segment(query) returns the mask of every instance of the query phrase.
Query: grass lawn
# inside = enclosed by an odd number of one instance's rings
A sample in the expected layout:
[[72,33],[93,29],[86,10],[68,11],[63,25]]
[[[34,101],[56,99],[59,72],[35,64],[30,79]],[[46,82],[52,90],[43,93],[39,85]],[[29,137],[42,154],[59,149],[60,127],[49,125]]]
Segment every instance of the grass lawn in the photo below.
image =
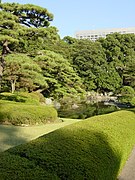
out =
[[0,125],[0,152],[4,151],[10,148],[20,144],[25,143],[31,140],[38,138],[38,137],[53,131],[57,129],[65,126],[79,121],[79,120],[74,119],[70,119],[62,118],[63,122],[56,123],[52,123],[43,125],[33,126],[24,127],[8,125]]

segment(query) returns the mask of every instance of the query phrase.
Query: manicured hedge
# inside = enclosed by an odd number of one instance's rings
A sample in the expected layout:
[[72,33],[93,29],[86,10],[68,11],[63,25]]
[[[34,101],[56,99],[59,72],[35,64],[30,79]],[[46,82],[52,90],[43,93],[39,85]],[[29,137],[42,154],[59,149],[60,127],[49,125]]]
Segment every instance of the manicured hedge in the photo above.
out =
[[14,125],[18,125],[25,124],[29,125],[40,124],[49,122],[53,122],[57,120],[57,112],[53,107],[49,107],[44,105],[36,105],[17,102],[8,101],[0,100],[0,123],[10,123]]
[[65,127],[50,133],[28,143],[11,149],[5,152],[0,154],[0,179],[4,179],[8,180],[15,179],[43,179],[56,180],[54,179],[69,180],[116,180],[118,174],[122,168],[128,157],[134,145],[135,141],[135,110],[130,111],[121,111],[112,113],[107,115],[97,116],[76,123]]

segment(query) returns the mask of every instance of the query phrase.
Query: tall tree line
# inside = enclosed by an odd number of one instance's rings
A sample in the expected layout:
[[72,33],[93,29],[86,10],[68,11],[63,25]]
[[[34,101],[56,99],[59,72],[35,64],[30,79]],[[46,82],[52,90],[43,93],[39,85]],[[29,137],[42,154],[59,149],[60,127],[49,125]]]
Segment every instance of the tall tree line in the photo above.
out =
[[24,5],[13,3],[0,3],[0,16],[1,20],[0,25],[0,48],[1,52],[0,65],[1,87],[1,91],[19,91],[21,90],[30,92],[40,90],[46,97],[50,97],[58,98],[69,95],[73,96],[91,91],[103,92],[109,92],[118,93],[121,87],[128,86],[135,88],[135,34],[120,34],[116,33],[109,35],[105,38],[101,38],[95,42],[88,40],[80,40],[67,36],[62,39],[59,36],[57,28],[50,26],[50,23],[53,19],[53,15],[47,9],[37,6],[29,4]]

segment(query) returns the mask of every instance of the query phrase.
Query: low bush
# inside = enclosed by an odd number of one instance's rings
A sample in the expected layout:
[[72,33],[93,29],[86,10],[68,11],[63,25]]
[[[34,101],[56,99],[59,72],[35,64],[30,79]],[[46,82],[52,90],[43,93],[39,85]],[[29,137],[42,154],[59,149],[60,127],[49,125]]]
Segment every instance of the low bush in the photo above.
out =
[[130,102],[132,106],[135,106],[135,98],[134,96]]
[[52,107],[45,106],[41,105],[37,105],[21,103],[14,102],[8,101],[0,100],[0,123],[10,123],[14,125],[18,125],[25,124],[30,125],[39,124],[43,124],[49,122],[53,122],[57,120],[57,111]]
[[135,110],[132,111],[121,111],[112,113],[107,115],[97,116],[76,123],[57,130],[41,137],[28,143],[11,149],[0,154],[0,179],[28,179],[29,176],[31,180],[32,179],[50,179],[54,180],[58,179],[65,180],[94,180],[92,179],[101,180],[116,180],[118,174],[122,168],[128,157],[134,145],[135,141]]
[[135,95],[135,92],[133,88],[129,86],[123,86],[121,89],[121,97],[119,99],[121,102],[126,103],[131,103],[131,102]]

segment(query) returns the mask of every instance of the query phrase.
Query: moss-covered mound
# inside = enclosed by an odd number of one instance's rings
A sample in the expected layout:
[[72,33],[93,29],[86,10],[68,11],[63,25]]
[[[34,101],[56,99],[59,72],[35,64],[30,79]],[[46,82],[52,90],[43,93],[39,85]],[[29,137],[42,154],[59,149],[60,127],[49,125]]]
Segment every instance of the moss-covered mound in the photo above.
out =
[[53,180],[57,179],[66,180],[85,180],[83,179],[92,180],[115,180],[119,172],[123,166],[131,151],[134,145],[135,141],[135,113],[130,111],[121,111],[110,114],[94,117],[88,119],[60,129],[48,134],[41,137],[24,145],[19,146],[11,149],[5,152],[0,154],[0,179],[34,179],[46,179]]
[[53,107],[49,107],[44,105],[38,105],[16,102],[1,100],[0,101],[0,123],[8,124],[9,123],[15,125],[27,124],[28,125],[40,124],[44,124],[48,122],[54,122],[56,119],[57,121],[57,112]]

